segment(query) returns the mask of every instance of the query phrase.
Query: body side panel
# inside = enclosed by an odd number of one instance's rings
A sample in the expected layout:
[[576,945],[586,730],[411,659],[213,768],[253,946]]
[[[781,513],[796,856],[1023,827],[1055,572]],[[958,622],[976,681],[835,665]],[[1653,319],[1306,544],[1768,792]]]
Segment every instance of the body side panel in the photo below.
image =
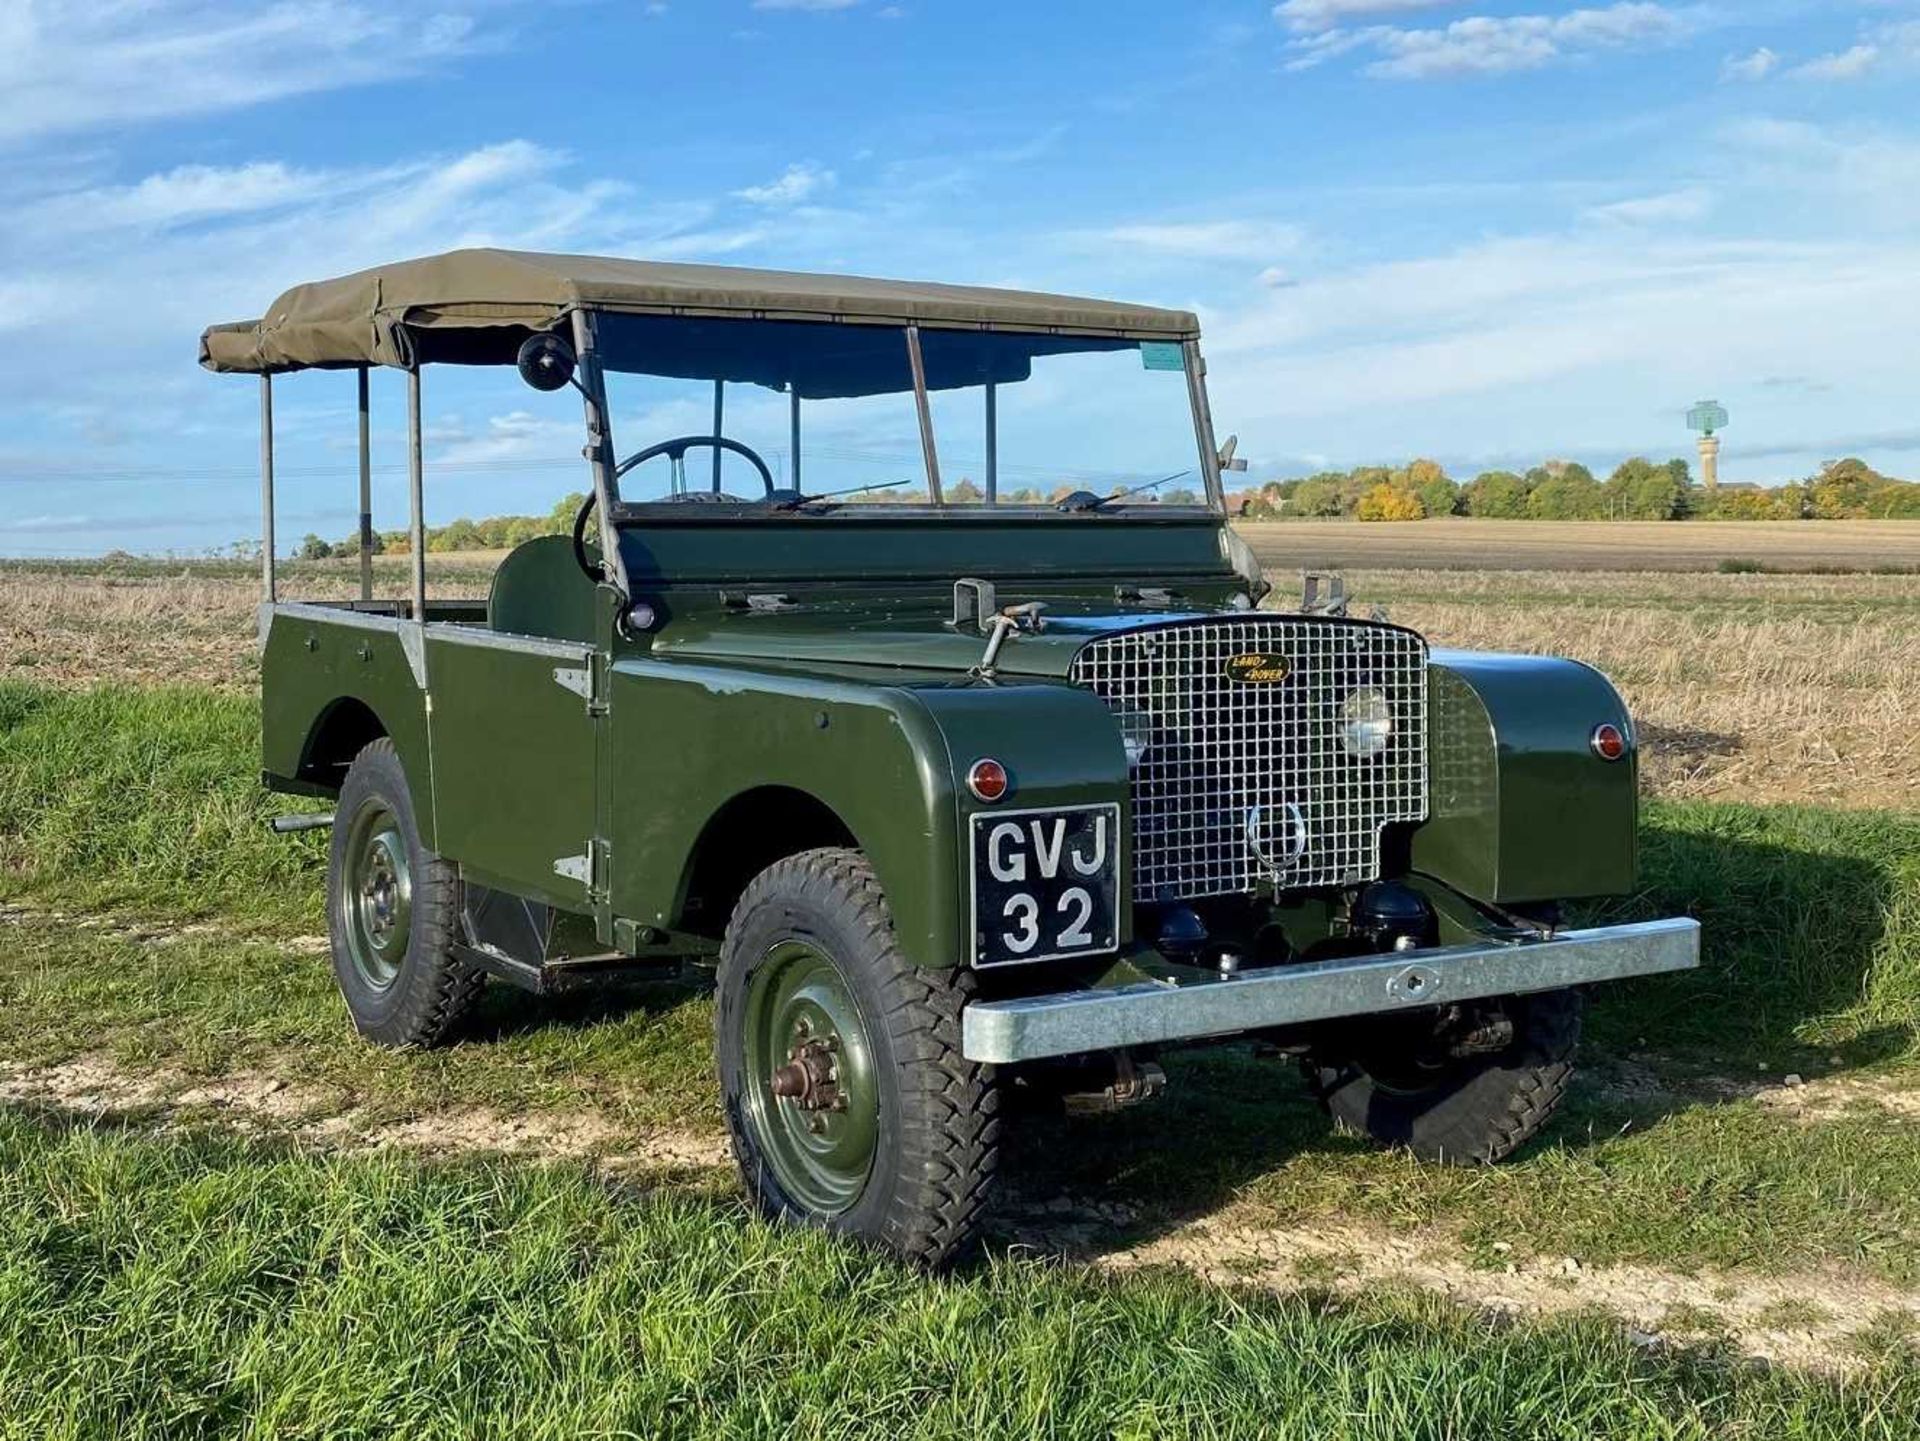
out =
[[419,626],[388,617],[367,616],[328,607],[284,604],[263,612],[262,691],[262,767],[269,779],[299,780],[308,759],[308,749],[329,712],[344,700],[356,701],[370,709],[393,743],[408,779],[424,844],[437,846],[423,657],[408,654],[424,646]]

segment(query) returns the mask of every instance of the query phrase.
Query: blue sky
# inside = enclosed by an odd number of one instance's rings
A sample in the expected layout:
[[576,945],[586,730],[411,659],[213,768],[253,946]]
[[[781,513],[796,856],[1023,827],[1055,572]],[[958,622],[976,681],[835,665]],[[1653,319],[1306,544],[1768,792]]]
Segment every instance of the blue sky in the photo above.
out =
[[[1014,284],[1197,308],[1205,324],[1219,430],[1239,432],[1256,477],[1433,454],[1458,475],[1560,455],[1607,467],[1629,452],[1686,453],[1681,412],[1704,395],[1730,407],[1723,475],[1778,482],[1850,452],[1894,473],[1920,476],[1920,2],[1551,4],[1448,0],[1028,4],[975,0],[676,0],[669,3],[213,4],[184,0],[0,1],[0,554],[207,548],[256,533],[255,388],[193,365],[203,324],[256,315],[287,284],[404,256],[478,243]],[[577,414],[501,377],[429,373],[430,517],[539,510],[580,481]],[[351,380],[305,375],[282,384],[283,536],[352,525]],[[403,524],[398,377],[379,383],[379,524]]]

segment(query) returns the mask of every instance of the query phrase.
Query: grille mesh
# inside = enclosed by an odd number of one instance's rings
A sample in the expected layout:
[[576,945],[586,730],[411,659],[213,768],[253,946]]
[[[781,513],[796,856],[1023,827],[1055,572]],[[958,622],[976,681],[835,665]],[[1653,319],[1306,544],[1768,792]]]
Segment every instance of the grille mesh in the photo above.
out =
[[[1144,628],[1092,640],[1077,653],[1070,678],[1100,695],[1118,719],[1133,756],[1133,895],[1140,902],[1246,892],[1270,876],[1282,890],[1344,885],[1378,877],[1383,824],[1424,819],[1427,809],[1426,722],[1426,646],[1419,636],[1395,627],[1351,620],[1255,615]],[[1356,758],[1342,745],[1343,707],[1351,693],[1367,686],[1385,695],[1393,727],[1386,749],[1371,759]],[[1251,684],[1230,678],[1227,665],[1235,656],[1285,656],[1285,680]]]

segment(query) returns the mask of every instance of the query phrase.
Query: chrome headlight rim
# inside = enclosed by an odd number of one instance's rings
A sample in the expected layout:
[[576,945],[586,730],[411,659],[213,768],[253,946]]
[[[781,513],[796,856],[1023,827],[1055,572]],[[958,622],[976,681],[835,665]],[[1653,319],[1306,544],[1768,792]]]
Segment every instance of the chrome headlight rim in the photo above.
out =
[[1392,703],[1385,691],[1376,686],[1366,685],[1349,692],[1340,706],[1340,737],[1343,748],[1356,759],[1371,760],[1383,754],[1391,744],[1394,729]]

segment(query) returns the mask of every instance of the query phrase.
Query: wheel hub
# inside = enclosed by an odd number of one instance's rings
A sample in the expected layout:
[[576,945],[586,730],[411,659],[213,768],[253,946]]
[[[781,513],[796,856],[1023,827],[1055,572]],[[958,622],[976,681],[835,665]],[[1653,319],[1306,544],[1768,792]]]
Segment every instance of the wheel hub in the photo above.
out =
[[838,1047],[838,1038],[805,1039],[803,1031],[796,1030],[796,1035],[802,1037],[788,1052],[788,1062],[773,1072],[768,1086],[775,1097],[791,1101],[804,1111],[846,1111],[849,1100],[838,1088],[839,1071],[834,1054]]
[[338,916],[347,950],[357,973],[371,989],[386,990],[399,975],[408,948],[411,914],[411,875],[406,846],[394,814],[378,803],[366,806],[353,819],[347,837],[344,883],[339,893]]

